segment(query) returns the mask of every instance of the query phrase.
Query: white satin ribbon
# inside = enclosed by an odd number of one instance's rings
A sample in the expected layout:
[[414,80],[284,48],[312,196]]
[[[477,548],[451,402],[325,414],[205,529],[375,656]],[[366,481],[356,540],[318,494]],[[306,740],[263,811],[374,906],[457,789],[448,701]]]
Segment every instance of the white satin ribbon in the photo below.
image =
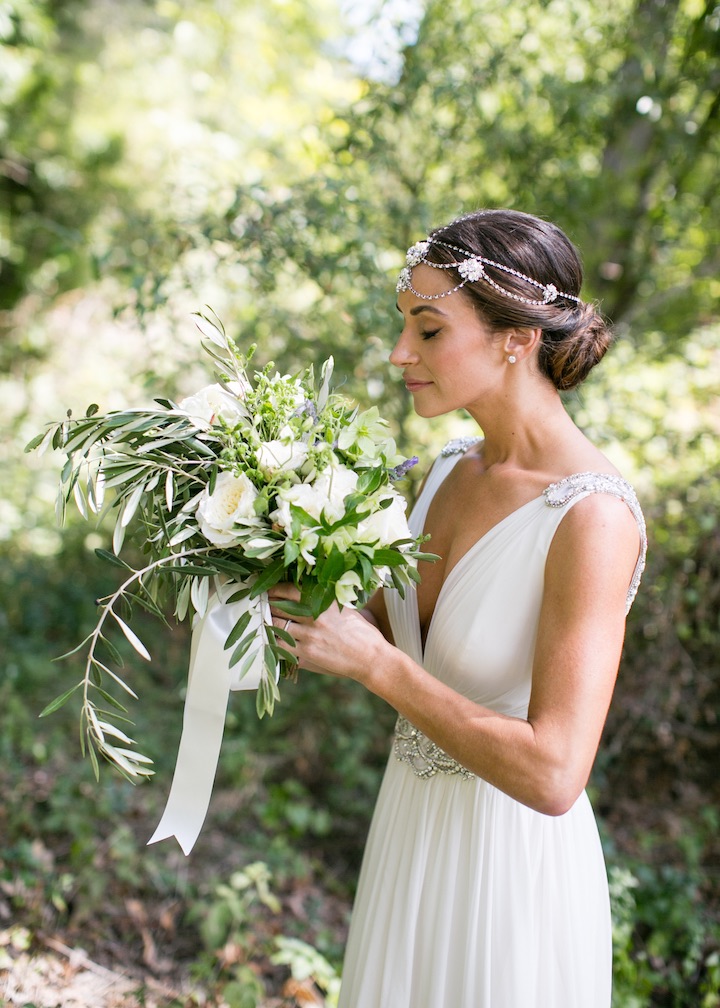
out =
[[[201,830],[210,801],[224,729],[229,691],[257,689],[264,675],[264,624],[272,621],[267,594],[230,603],[226,600],[243,585],[235,582],[216,583],[216,594],[211,597],[204,615],[193,622],[189,673],[183,720],[183,729],[169,797],[161,821],[148,844],[175,836],[185,854],[189,854]],[[243,676],[239,675],[245,659],[231,669],[228,663],[234,648],[224,649],[226,639],[241,616],[250,610],[251,618],[246,633],[253,632],[261,636],[254,661]]]

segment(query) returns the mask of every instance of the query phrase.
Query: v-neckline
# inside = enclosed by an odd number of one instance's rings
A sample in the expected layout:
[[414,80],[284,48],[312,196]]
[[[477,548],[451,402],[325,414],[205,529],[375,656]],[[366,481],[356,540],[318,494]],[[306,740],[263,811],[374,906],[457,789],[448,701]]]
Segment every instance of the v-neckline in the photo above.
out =
[[[487,530],[465,551],[443,579],[428,623],[424,639],[420,619],[417,591],[415,591],[415,620],[421,655],[424,661],[435,618],[448,585],[456,578],[456,572],[465,565],[487,538],[499,530],[511,519],[530,506],[541,500],[546,488],[539,494],[512,510]],[[427,518],[427,510],[423,519],[423,529]],[[431,501],[432,497],[428,503],[428,511]]]
[[[614,484],[621,484],[630,491],[630,495],[635,495],[632,486],[622,477],[613,473],[604,473],[596,471],[582,471],[569,474],[545,486],[540,493],[511,511],[492,526],[466,550],[445,577],[440,587],[427,627],[424,640],[421,628],[417,591],[413,591],[414,613],[414,620],[419,652],[423,665],[428,649],[428,644],[434,625],[436,615],[446,593],[446,589],[457,577],[456,572],[468,562],[489,537],[498,531],[510,520],[532,505],[545,498],[546,502],[555,507],[562,507],[566,500],[551,500],[550,496],[565,484],[582,478],[593,477],[602,477]],[[436,492],[465,452],[463,451],[440,481],[436,484],[422,514],[422,529],[424,530],[430,505]],[[646,542],[641,512],[640,519],[635,515],[641,528],[641,553],[633,578],[639,580],[638,572],[642,572]],[[430,480],[418,499],[418,506],[426,493],[430,491]]]

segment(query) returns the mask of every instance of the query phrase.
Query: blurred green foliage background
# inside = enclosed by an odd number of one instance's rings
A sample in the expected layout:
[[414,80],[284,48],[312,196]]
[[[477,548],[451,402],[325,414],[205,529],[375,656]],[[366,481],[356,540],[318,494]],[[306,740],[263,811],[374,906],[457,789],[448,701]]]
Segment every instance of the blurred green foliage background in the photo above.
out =
[[[616,930],[615,1008],[720,1006],[720,858],[717,761],[720,700],[720,188],[720,8],[711,0],[536,0],[514,5],[491,0],[0,0],[0,421],[6,434],[0,445],[0,784],[0,934],[24,927],[33,942],[55,932],[144,977],[188,976],[191,991],[172,1003],[255,1005],[279,991],[287,969],[269,961],[274,934],[302,937],[338,967],[352,887],[393,720],[392,712],[351,684],[305,680],[285,690],[279,714],[260,725],[242,695],[232,700],[216,793],[204,835],[188,863],[170,847],[144,849],[169,783],[179,733],[188,641],[186,628],[142,627],[156,662],[135,670],[137,732],[158,763],[156,782],[135,790],[106,774],[98,787],[79,756],[72,709],[39,723],[37,714],[77,673],[51,658],[76,644],[93,624],[94,600],[115,585],[113,570],[94,556],[109,532],[74,520],[62,531],[55,526],[53,502],[61,458],[23,455],[23,446],[46,422],[96,401],[103,410],[193,391],[206,381],[190,313],[208,303],[240,342],[287,371],[333,354],[349,394],[389,416],[402,448],[428,464],[445,439],[468,431],[463,416],[421,423],[386,360],[395,335],[394,280],[406,247],[432,226],[478,206],[512,206],[556,220],[584,252],[587,297],[597,297],[617,328],[616,348],[566,406],[637,487],[650,525],[650,561],[631,617],[618,687],[591,787],[610,863]],[[225,885],[235,871],[260,858],[270,867],[283,909],[279,918],[256,879]],[[8,965],[9,940],[0,941],[0,971]],[[142,936],[152,922],[154,947]]]

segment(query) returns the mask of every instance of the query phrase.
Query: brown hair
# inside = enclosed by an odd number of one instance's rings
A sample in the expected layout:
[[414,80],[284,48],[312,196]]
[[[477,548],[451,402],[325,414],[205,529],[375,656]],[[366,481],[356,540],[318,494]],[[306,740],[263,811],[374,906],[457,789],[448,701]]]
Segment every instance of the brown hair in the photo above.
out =
[[[543,331],[537,360],[541,372],[560,390],[569,390],[578,385],[602,358],[612,341],[610,328],[595,305],[561,297],[546,304],[530,304],[507,297],[481,279],[464,284],[462,290],[472,301],[483,320],[496,332],[511,328],[539,328]],[[582,282],[582,268],[578,252],[562,230],[555,225],[531,215],[511,210],[478,210],[432,231],[430,236],[491,260],[531,277],[541,284],[554,285],[558,291],[578,296]],[[486,265],[487,274],[505,290],[524,298],[539,299],[538,289],[519,277]],[[459,253],[432,242],[425,257],[431,262],[442,263],[457,261]],[[458,273],[456,283],[463,279]]]

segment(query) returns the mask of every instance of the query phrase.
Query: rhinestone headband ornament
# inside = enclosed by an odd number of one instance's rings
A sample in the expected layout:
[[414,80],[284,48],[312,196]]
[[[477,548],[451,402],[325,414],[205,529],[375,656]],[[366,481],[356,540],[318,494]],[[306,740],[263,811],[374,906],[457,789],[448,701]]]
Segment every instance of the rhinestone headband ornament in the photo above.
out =
[[[396,287],[397,292],[407,291],[424,300],[434,300],[446,297],[460,289],[467,283],[482,280],[504,296],[525,304],[542,306],[552,303],[558,298],[565,298],[581,304],[582,300],[577,296],[559,291],[554,284],[544,284],[510,267],[446,242],[433,238],[428,238],[416,243],[408,249],[406,256],[406,264],[399,275]],[[412,269],[421,263],[436,269],[456,269],[462,279],[460,283],[445,292],[430,295],[419,292],[412,285]],[[536,299],[524,297],[507,290],[488,275],[484,266],[489,266],[520,279],[542,291],[542,297]],[[448,263],[436,263],[426,259],[431,245],[437,245],[460,254],[466,258]]]

